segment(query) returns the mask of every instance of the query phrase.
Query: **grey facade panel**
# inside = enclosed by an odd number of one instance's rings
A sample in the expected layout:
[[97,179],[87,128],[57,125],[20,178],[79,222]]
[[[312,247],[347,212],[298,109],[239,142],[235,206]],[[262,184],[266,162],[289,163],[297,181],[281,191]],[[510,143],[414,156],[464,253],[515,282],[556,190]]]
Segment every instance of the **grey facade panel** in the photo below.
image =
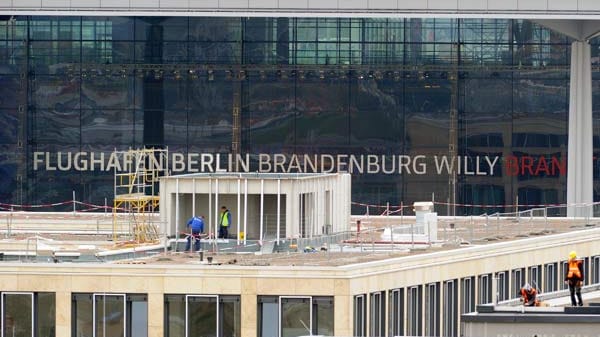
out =
[[485,10],[487,7],[487,1],[485,0],[458,0],[458,6],[459,10]]
[[101,5],[102,8],[129,8],[130,6],[130,0],[102,0]]
[[278,7],[278,1],[276,0],[249,0],[249,7],[252,8],[274,8]]
[[219,3],[219,7],[222,8],[248,8],[248,0],[220,0]]
[[72,0],[71,3],[71,7],[74,8],[96,8],[101,6],[101,0]]
[[398,9],[422,9],[424,8],[423,3],[424,5],[424,2],[420,0],[398,0]]
[[368,7],[368,1],[366,0],[339,0],[338,3],[338,8],[343,9],[367,9]]
[[548,6],[547,0],[531,0],[525,1],[522,0],[518,1],[518,9],[521,10],[547,10],[547,4]]
[[397,4],[397,0],[370,0],[369,3],[369,8],[372,9],[396,9],[398,8]]
[[456,0],[428,0],[428,3],[427,8],[430,9],[451,9],[456,10],[458,5]]
[[488,2],[488,6],[487,9],[492,10],[514,10],[519,7],[518,6],[518,0],[506,0],[502,1],[492,1]]
[[12,0],[0,0],[0,8],[7,8],[12,7]]
[[[130,6],[134,8],[156,8],[163,7],[161,6],[163,2],[185,2],[185,0],[175,1],[168,1],[160,0],[162,1],[156,0],[129,0],[130,2]],[[168,6],[163,6],[166,7]]]
[[159,4],[161,8],[182,8],[186,9],[189,8],[189,0],[160,0]]
[[596,11],[600,10],[600,2],[597,0],[578,0],[578,10],[583,11],[587,11],[592,10]]
[[547,0],[548,11],[549,10],[577,10],[578,6],[577,1],[552,0]]
[[219,4],[219,0],[189,0],[189,4],[190,8],[196,9],[213,8],[217,8]]
[[69,0],[43,0],[42,3],[42,7],[50,7],[63,8],[68,7],[71,5],[71,1]]
[[18,1],[13,1],[13,7],[23,8],[40,7],[42,6],[41,0],[20,0]]
[[309,8],[320,9],[322,8],[327,9],[337,9],[338,7],[338,0],[308,0],[308,6]]
[[279,0],[279,8],[284,9],[304,9],[308,8],[308,0]]

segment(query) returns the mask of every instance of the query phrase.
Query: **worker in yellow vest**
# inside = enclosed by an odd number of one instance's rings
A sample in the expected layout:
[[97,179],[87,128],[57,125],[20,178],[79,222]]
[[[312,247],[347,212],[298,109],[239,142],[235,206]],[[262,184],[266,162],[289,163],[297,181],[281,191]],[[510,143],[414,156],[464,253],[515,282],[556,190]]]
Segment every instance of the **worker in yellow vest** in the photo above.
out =
[[228,238],[228,230],[229,226],[231,223],[231,214],[229,210],[228,210],[226,206],[222,206],[220,215],[219,220],[219,238]]
[[[572,306],[583,306],[581,291],[582,286],[584,278],[584,274],[583,261],[577,258],[577,255],[575,251],[571,251],[569,254],[568,267],[565,277],[565,281],[569,287],[571,302]],[[575,296],[575,295],[577,296],[577,301]]]

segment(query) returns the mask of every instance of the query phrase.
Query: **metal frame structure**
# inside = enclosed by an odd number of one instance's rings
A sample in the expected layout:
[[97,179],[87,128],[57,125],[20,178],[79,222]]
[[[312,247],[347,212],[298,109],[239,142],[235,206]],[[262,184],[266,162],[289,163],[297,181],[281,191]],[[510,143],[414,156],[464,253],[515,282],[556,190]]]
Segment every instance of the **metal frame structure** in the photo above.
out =
[[[115,167],[114,178],[113,236],[113,240],[117,241],[117,233],[127,228],[132,242],[137,243],[154,242],[158,240],[158,230],[152,219],[153,214],[158,210],[159,202],[158,187],[159,177],[168,176],[168,149],[151,149],[130,149],[126,151],[115,151],[115,154],[125,166],[121,172]],[[121,213],[126,213],[125,217]]]

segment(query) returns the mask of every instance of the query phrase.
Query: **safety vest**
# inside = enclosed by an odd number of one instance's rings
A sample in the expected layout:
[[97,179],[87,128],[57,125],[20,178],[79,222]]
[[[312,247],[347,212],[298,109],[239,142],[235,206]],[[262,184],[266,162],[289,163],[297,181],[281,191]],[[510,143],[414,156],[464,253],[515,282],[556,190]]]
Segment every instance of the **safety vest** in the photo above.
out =
[[570,279],[574,277],[581,279],[581,273],[579,269],[579,264],[580,266],[581,261],[574,259],[570,260],[569,261],[569,267],[568,271],[567,278]]
[[229,224],[228,211],[226,211],[221,213],[221,218],[220,225],[224,227],[227,227]]

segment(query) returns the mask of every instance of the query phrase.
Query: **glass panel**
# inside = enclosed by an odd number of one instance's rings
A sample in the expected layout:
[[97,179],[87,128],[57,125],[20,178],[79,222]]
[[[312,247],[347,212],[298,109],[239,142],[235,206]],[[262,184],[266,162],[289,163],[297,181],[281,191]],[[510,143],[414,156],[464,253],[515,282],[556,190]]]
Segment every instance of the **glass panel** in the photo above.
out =
[[165,312],[166,316],[167,315],[165,331],[169,337],[185,337],[185,324],[186,320],[185,313],[186,307],[185,296],[181,295],[166,295]]
[[311,320],[311,309],[310,298],[281,298],[281,337],[293,337],[306,335],[312,333],[310,332]]
[[73,305],[75,309],[75,316],[73,319],[75,320],[74,329],[75,330],[73,334],[75,336],[84,336],[89,337],[93,336],[93,302],[91,294],[79,294],[73,296]]
[[334,324],[335,320],[334,313],[334,307],[333,298],[329,298],[313,297],[312,302],[313,300],[313,327],[312,329],[314,334],[326,336],[334,336]]
[[241,336],[241,311],[240,300],[239,296],[220,296],[219,314],[220,324],[220,332],[219,337],[237,337]]
[[4,336],[19,337],[33,337],[32,320],[33,294],[15,294],[3,293],[3,312],[4,314],[2,318],[3,326],[3,332]]
[[261,305],[262,309],[260,313],[260,337],[269,337],[278,336],[278,328],[279,306],[278,302],[262,302]]
[[36,307],[37,318],[36,331],[36,336],[41,337],[55,337],[56,311],[55,313],[56,307],[55,293],[36,293],[37,298]]
[[148,301],[130,301],[131,308],[130,319],[130,323],[128,327],[129,337],[148,337]]
[[94,295],[95,305],[95,336],[122,336],[125,332],[125,297],[122,295]]
[[203,297],[187,296],[187,302],[188,309],[187,324],[188,325],[187,332],[187,336],[196,336],[217,337],[217,307],[218,305],[216,297]]

